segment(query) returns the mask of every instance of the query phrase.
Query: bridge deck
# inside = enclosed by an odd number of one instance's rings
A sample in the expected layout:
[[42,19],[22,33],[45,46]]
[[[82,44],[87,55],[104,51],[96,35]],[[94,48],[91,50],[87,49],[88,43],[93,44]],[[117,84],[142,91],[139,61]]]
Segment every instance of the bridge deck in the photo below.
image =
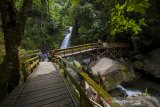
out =
[[74,101],[73,100],[63,79],[57,71],[51,62],[40,62],[40,63],[35,72],[32,73],[27,82],[23,85],[19,86],[8,96],[6,100],[3,101],[1,107],[60,107],[75,107]]

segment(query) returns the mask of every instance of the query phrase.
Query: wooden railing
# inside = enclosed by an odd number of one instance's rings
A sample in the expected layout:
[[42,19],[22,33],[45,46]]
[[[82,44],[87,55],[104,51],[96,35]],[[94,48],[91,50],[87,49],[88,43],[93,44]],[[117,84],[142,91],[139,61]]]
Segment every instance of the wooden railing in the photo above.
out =
[[[116,103],[111,102],[113,101],[113,98],[101,87],[94,81],[83,71],[74,66],[67,61],[62,58],[58,56],[55,56],[57,57],[53,59],[60,67],[61,68],[64,70],[64,78],[69,78],[73,85],[75,86],[79,93],[80,97],[80,107],[94,107],[94,106],[93,102],[89,99],[82,87],[81,87],[84,81],[86,81],[90,86],[96,90],[98,94],[102,97],[104,101],[112,107],[120,107],[120,105]],[[81,78],[80,83],[80,85],[69,72],[66,68],[66,66],[67,66],[74,70],[79,76]]]
[[103,42],[98,43],[99,42],[95,43],[85,44],[82,45],[74,46],[64,49],[58,49],[52,50],[53,53],[57,55],[59,55],[63,57],[77,54],[86,52],[91,51],[98,49],[113,48],[128,48],[129,46],[129,44],[118,42],[107,42],[101,43]]
[[91,44],[86,44],[75,46],[70,47],[65,49],[58,49],[51,51],[57,54],[56,55],[66,56],[71,55],[72,55],[77,52],[80,53],[82,53],[88,51],[94,50],[98,48],[98,45],[95,43],[89,43]]
[[36,56],[23,62],[22,63],[22,71],[24,79],[23,78],[24,83],[27,79],[28,75],[32,73],[34,68],[38,65],[39,61],[39,59],[37,55]]
[[101,43],[103,44],[103,48],[129,48],[130,46],[131,45],[126,43],[120,42],[103,42],[105,43]]

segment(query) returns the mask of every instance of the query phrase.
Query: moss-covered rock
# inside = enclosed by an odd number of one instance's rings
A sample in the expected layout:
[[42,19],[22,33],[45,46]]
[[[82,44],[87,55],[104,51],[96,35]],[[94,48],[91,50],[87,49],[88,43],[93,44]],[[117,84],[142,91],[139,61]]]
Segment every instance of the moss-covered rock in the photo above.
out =
[[112,60],[108,58],[103,58],[95,64],[92,68],[92,70],[94,74],[95,75],[99,75],[97,74],[101,75],[102,78],[104,82],[105,88],[108,92],[109,91],[116,88],[117,86],[123,82],[126,82],[132,80],[134,77],[134,72],[131,72],[130,68],[129,68],[127,64],[126,66],[126,63],[113,60]]

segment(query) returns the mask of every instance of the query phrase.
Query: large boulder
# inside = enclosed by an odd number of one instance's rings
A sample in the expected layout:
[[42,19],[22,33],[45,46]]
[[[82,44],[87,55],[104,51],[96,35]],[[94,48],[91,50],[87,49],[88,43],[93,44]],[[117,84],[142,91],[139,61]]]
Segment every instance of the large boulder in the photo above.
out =
[[144,71],[148,74],[152,74],[154,77],[159,78],[160,78],[160,48],[157,49],[149,53],[146,57],[144,61]]
[[122,62],[113,60],[108,58],[104,58],[100,59],[93,67],[91,67],[92,70],[94,75],[98,77],[98,73],[101,76],[104,82],[105,87],[107,91],[109,91],[116,88],[117,86],[123,82],[126,82],[133,79],[134,75],[134,74],[135,73],[130,71],[130,67],[128,67],[127,63]]

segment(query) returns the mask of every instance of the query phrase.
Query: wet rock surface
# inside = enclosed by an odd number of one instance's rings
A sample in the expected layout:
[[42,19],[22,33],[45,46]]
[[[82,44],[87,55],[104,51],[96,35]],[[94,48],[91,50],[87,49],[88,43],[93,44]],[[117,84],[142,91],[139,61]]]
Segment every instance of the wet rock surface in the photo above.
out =
[[118,98],[126,98],[128,96],[126,92],[119,88],[116,88],[112,90],[108,93],[113,97]]
[[91,68],[93,72],[93,74],[97,76],[99,74],[102,78],[104,82],[105,88],[108,91],[110,91],[114,89],[120,84],[123,82],[132,80],[134,77],[134,73],[130,71],[130,69],[125,63],[118,61],[113,60],[108,58],[103,58],[101,59],[92,67]]

